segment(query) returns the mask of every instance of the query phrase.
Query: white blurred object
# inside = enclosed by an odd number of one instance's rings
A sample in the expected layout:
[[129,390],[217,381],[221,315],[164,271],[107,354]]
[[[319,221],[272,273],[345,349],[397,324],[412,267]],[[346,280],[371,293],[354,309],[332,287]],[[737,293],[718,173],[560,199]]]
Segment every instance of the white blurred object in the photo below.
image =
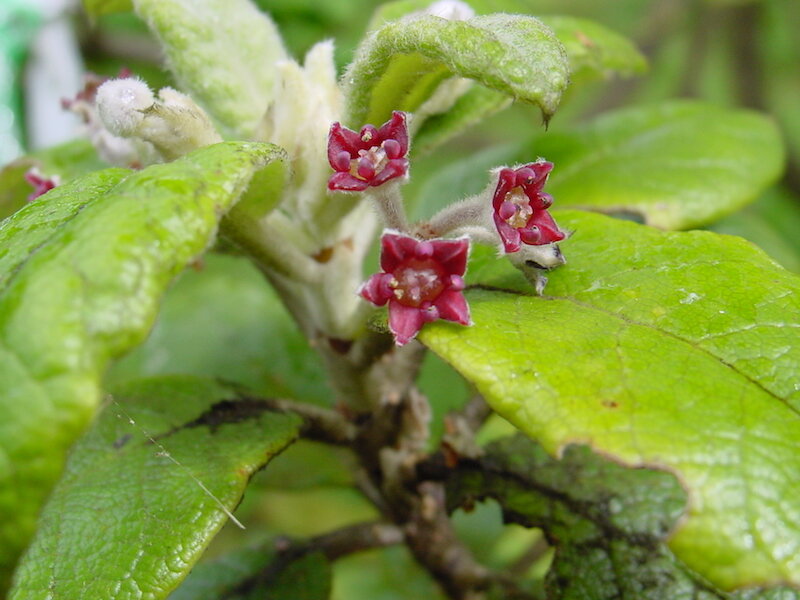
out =
[[62,109],[60,98],[72,98],[83,86],[82,80],[84,67],[78,48],[78,44],[69,19],[70,10],[77,8],[77,2],[70,0],[35,0],[30,3],[37,6],[43,15],[44,23],[32,43],[24,77],[25,93],[25,116],[28,144],[31,150],[47,147],[75,138],[78,134],[79,125],[74,115]]

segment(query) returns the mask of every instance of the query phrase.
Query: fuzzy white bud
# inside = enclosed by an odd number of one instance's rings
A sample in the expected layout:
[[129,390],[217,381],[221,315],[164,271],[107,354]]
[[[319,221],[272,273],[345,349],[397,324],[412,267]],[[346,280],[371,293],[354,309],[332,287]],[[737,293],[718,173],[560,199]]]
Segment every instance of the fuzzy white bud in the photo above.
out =
[[97,106],[99,115],[108,130],[115,135],[149,143],[164,160],[172,160],[197,148],[222,141],[206,113],[189,97],[171,88],[160,89],[157,99],[143,81],[129,78],[112,80],[103,83],[97,91]]
[[129,137],[135,136],[137,131],[145,117],[144,112],[153,106],[155,99],[153,93],[147,85],[140,80],[132,78],[108,80],[97,89],[96,103],[99,115],[108,130],[113,134],[118,136]]
[[529,245],[523,244],[519,251],[505,255],[515,267],[521,271],[534,287],[537,295],[542,295],[547,279],[545,272],[565,264],[566,260],[556,243],[540,245]]

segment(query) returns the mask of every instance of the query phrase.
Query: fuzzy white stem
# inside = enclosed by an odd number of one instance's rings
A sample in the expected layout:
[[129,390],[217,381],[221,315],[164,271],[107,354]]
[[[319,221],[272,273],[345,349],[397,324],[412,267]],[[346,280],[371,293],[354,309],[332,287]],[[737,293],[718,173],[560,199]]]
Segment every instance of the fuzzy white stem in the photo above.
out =
[[432,217],[429,221],[418,224],[415,228],[415,234],[426,239],[442,237],[455,231],[467,228],[491,226],[491,205],[484,195],[475,195],[448,206]]
[[320,266],[311,258],[302,253],[282,235],[282,233],[264,221],[258,221],[245,218],[237,219],[235,209],[222,223],[222,231],[235,242],[243,247],[262,267],[270,268],[292,280],[309,284],[313,284],[319,281],[320,273]]
[[375,188],[370,188],[366,193],[376,204],[383,220],[386,228],[396,230],[402,232],[408,232],[409,227],[401,193],[400,192],[400,184],[394,181],[391,181]]

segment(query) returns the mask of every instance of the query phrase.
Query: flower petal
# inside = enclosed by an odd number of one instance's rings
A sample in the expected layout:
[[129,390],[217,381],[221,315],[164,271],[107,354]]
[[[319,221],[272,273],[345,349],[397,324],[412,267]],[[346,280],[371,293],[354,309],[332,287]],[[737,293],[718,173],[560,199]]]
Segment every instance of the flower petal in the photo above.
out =
[[378,131],[378,136],[381,141],[392,139],[397,141],[400,146],[400,156],[404,156],[408,153],[409,141],[408,131],[405,113],[400,111],[393,111],[392,116],[387,122],[382,125]]
[[464,275],[466,268],[469,249],[469,242],[468,238],[457,238],[459,239],[437,240],[432,240],[433,248],[433,252],[432,256],[442,267],[448,275]]
[[537,225],[530,225],[530,226],[518,229],[522,242],[528,245],[540,245],[548,243],[547,241],[542,241],[542,231]]
[[520,235],[517,229],[516,229],[502,219],[495,213],[493,216],[496,227],[502,241],[506,253],[517,252],[520,248]]
[[439,313],[439,318],[458,323],[462,325],[470,325],[470,313],[468,304],[462,292],[454,290],[446,290],[439,295],[434,303]]
[[328,190],[349,191],[362,191],[369,187],[369,182],[358,178],[347,172],[336,172],[328,180]]
[[391,274],[383,273],[372,274],[366,282],[364,282],[358,292],[363,298],[377,306],[382,306],[388,302],[393,296],[389,283],[393,278]]
[[381,239],[381,248],[380,265],[382,270],[388,273],[392,273],[401,263],[408,258],[415,256],[416,247],[419,242],[414,238],[404,235],[389,232],[385,232]]
[[328,160],[332,167],[335,168],[334,163],[338,155],[342,152],[347,152],[352,159],[358,156],[358,151],[361,141],[359,135],[355,132],[342,126],[339,122],[335,122],[331,126],[328,137]]
[[389,312],[389,327],[395,337],[396,345],[402,346],[415,337],[425,322],[424,309],[405,306],[394,300],[390,300],[388,308]]
[[502,168],[498,175],[498,182],[493,197],[493,207],[496,211],[505,200],[508,193],[515,187],[516,179],[515,170],[508,168]]
[[335,155],[334,159],[328,161],[333,169],[339,172],[349,172],[351,165],[351,158],[350,153],[344,150]]
[[559,228],[552,216],[545,210],[536,211],[532,217],[528,222],[527,226],[530,227],[534,225],[538,227],[541,233],[541,241],[534,245],[556,242],[564,239],[565,235]]
[[378,186],[394,178],[406,175],[408,171],[409,161],[404,158],[399,158],[390,160],[389,160],[382,170],[375,177],[371,179],[370,184],[373,186]]

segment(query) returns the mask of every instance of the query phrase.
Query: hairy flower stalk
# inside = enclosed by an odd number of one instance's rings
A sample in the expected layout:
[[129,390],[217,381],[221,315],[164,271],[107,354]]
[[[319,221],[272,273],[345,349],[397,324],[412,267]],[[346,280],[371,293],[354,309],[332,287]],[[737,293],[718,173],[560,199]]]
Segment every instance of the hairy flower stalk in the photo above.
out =
[[463,276],[466,270],[469,247],[469,240],[465,238],[450,240],[445,239],[421,241],[409,236],[386,231],[381,240],[381,255],[380,262],[383,272],[372,275],[359,290],[360,295],[377,306],[389,305],[389,326],[397,344],[402,346],[415,337],[425,323],[440,319],[456,322],[466,326],[470,324],[469,308],[462,292],[464,288]]

